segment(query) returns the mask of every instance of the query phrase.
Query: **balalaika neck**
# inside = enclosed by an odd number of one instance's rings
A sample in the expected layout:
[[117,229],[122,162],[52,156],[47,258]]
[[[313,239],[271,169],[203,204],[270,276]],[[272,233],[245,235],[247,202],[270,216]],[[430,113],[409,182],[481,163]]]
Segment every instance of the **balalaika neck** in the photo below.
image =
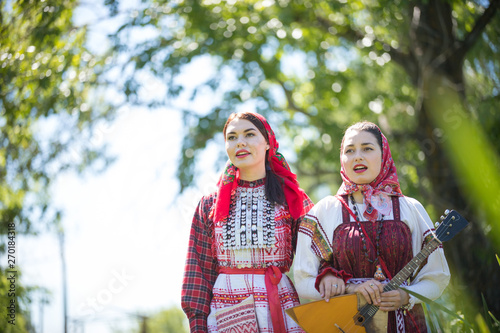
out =
[[[383,289],[385,292],[398,289],[410,276],[424,261],[433,251],[441,245],[441,243],[437,238],[433,238],[429,243],[425,245],[421,251],[401,270],[392,278],[390,282],[385,285]],[[358,325],[364,325],[370,319],[374,316],[377,311],[378,311],[379,307],[375,305],[366,303],[368,304],[364,305],[355,316],[355,323]]]
[[429,243],[425,245],[422,249],[411,261],[392,278],[390,282],[386,284],[384,288],[384,292],[398,289],[410,276],[427,258],[433,251],[441,245],[441,242],[437,238],[433,238]]

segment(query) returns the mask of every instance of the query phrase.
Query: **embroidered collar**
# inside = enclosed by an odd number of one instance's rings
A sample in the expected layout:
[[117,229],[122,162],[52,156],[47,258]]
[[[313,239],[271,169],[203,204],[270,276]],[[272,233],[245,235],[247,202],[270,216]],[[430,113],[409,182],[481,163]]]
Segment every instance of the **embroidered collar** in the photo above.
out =
[[253,181],[249,181],[238,179],[238,186],[243,187],[256,187],[260,186],[265,185],[265,179],[267,178],[264,178],[256,180]]

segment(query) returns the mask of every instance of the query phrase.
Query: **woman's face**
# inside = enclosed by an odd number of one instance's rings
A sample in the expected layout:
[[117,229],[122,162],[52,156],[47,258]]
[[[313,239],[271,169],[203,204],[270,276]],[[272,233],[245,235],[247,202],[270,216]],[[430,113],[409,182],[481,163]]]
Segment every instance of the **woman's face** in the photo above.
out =
[[381,171],[382,155],[381,147],[379,146],[377,138],[371,133],[366,131],[350,130],[344,135],[344,145],[341,154],[341,162],[348,177],[351,181],[357,184],[368,184],[375,180]]
[[240,175],[243,180],[243,174],[260,174],[259,178],[264,177],[265,175],[265,167],[266,151],[270,148],[265,138],[255,125],[248,120],[236,118],[230,122],[226,128],[225,139],[225,145],[227,154],[233,165],[240,169]]

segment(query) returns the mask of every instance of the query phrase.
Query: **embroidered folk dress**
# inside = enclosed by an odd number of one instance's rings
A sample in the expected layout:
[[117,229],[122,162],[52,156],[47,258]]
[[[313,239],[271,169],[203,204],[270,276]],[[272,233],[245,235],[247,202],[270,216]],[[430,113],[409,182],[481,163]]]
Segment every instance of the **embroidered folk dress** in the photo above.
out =
[[[330,272],[350,283],[360,283],[373,278],[378,262],[370,262],[366,257],[365,252],[372,261],[377,257],[376,252],[378,250],[392,276],[396,275],[422,248],[434,230],[432,222],[422,205],[417,200],[407,197],[392,197],[392,213],[374,222],[360,220],[374,247],[377,243],[376,234],[381,226],[377,250],[373,249],[366,240],[366,250],[356,222],[346,209],[336,197],[330,196],[320,201],[306,216],[299,230],[298,243],[294,272],[296,286],[300,297],[315,300],[321,299],[317,287],[323,276]],[[442,248],[440,247],[431,254],[424,265],[406,288],[431,299],[435,299],[439,297],[449,282],[450,274]],[[426,332],[425,318],[421,306],[417,304],[407,315],[399,314],[393,311],[389,312],[388,332]],[[420,303],[418,299],[410,296],[410,304]],[[357,204],[358,211],[364,211],[365,204]],[[352,203],[348,205],[354,210]]]
[[[191,332],[218,332],[215,314],[216,310],[225,308],[240,303],[250,296],[254,297],[259,332],[273,332],[265,275],[261,274],[225,274],[223,270],[246,269],[263,269],[273,266],[286,273],[292,265],[298,227],[301,219],[293,220],[287,208],[280,205],[273,205],[266,199],[264,179],[252,182],[239,180],[238,185],[231,199],[231,204],[227,222],[215,222],[208,216],[215,199],[215,193],[202,198],[194,217],[189,244],[186,272],[183,285],[182,306],[190,321]],[[284,273],[277,287],[286,332],[303,332],[297,324],[283,311],[300,303],[295,289],[289,278]],[[307,196],[303,203],[307,210],[313,205]]]

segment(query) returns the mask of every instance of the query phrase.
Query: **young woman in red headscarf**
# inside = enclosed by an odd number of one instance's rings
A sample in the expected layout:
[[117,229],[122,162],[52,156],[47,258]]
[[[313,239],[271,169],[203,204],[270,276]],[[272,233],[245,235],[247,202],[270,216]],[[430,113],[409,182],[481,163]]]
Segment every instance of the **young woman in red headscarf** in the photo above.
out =
[[[401,289],[383,292],[383,286],[405,266],[422,248],[434,231],[433,224],[423,206],[415,199],[403,196],[387,140],[375,123],[361,122],[350,126],[345,132],[340,151],[342,184],[336,196],[330,196],[323,199],[307,214],[299,230],[298,245],[294,270],[295,283],[300,297],[313,300],[328,299],[332,296],[348,293],[357,293],[363,296],[368,303],[379,306],[379,310],[388,312],[388,332],[426,332],[426,322],[420,300]],[[430,255],[405,288],[431,299],[439,298],[449,281],[450,275],[443,249],[439,248]]]
[[257,113],[234,113],[228,119],[223,130],[226,150],[229,160],[219,181],[217,192],[201,198],[193,219],[182,290],[182,306],[189,320],[191,332],[303,332],[295,322],[287,316],[284,310],[299,304],[299,299],[291,281],[284,273],[290,270],[294,254],[299,223],[312,204],[308,197],[300,188],[284,157],[278,151],[278,143],[272,130],[265,118]]

